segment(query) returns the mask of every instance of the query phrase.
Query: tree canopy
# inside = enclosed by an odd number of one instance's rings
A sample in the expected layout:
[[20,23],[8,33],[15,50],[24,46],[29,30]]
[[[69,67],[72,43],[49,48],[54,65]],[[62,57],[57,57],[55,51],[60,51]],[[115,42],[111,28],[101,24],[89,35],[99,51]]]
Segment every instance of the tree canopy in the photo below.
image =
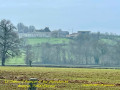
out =
[[6,57],[7,58],[11,56],[14,57],[14,56],[19,55],[19,45],[20,41],[18,36],[15,32],[14,30],[17,28],[8,20],[3,19],[3,20],[0,21],[0,53],[2,62],[2,66],[6,65],[5,64]]

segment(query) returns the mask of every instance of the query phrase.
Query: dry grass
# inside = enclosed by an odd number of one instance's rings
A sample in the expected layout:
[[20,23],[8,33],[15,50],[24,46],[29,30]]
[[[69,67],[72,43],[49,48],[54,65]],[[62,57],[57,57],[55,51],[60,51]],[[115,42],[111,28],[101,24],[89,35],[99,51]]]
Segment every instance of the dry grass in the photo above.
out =
[[[38,78],[39,81],[41,81],[41,80],[49,82],[50,81],[68,81],[68,83],[55,83],[51,84],[56,86],[53,88],[47,87],[49,88],[46,88],[40,87],[36,89],[39,90],[73,90],[107,90],[120,90],[120,70],[110,69],[90,69],[72,68],[52,68],[34,67],[0,67],[0,90],[27,90],[27,88],[21,88],[16,84],[9,84],[5,83],[5,80],[9,80],[22,81],[29,80],[31,78]],[[81,86],[84,84],[114,84],[114,86]],[[42,83],[40,84],[45,84],[50,85],[49,83]]]

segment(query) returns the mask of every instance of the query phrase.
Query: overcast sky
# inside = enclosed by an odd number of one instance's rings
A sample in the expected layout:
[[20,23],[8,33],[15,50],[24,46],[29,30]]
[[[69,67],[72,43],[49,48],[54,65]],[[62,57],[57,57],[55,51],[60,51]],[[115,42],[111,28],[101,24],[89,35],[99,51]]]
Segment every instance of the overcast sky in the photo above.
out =
[[96,31],[105,32],[110,32],[118,34],[120,34],[120,0],[0,0],[0,20],[2,19],[6,19],[11,20],[11,22],[15,25],[20,22],[22,22],[26,25],[33,25],[38,29],[43,28],[47,26],[52,30],[59,29],[66,30],[71,32],[73,28],[73,32],[76,32],[80,30],[89,30],[93,32],[98,32]]

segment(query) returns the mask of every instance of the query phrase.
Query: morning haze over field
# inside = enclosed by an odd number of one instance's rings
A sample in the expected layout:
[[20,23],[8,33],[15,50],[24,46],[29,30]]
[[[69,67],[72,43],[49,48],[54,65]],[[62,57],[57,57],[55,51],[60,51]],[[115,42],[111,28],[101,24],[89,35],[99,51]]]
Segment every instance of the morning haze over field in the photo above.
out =
[[50,28],[51,30],[60,29],[71,32],[69,33],[75,32],[76,32],[80,30],[96,32],[98,31],[103,32],[110,32],[118,34],[120,34],[120,24],[119,26],[120,20],[120,16],[119,18],[120,12],[120,1],[118,0],[16,0],[0,0],[0,19],[4,19],[5,18],[10,20],[16,25],[18,24],[16,23],[22,22],[26,25],[34,25],[37,29],[46,27],[46,26]]
[[120,90],[120,24],[120,0],[0,0],[0,90]]

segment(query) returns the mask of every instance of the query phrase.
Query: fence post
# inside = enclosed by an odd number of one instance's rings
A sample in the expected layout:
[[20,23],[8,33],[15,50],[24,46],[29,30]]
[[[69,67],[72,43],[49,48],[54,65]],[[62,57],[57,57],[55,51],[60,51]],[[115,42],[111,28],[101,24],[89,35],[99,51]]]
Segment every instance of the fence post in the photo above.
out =
[[36,90],[37,87],[36,87],[38,80],[37,78],[30,78],[30,84],[29,82],[30,88],[29,86],[28,90]]

